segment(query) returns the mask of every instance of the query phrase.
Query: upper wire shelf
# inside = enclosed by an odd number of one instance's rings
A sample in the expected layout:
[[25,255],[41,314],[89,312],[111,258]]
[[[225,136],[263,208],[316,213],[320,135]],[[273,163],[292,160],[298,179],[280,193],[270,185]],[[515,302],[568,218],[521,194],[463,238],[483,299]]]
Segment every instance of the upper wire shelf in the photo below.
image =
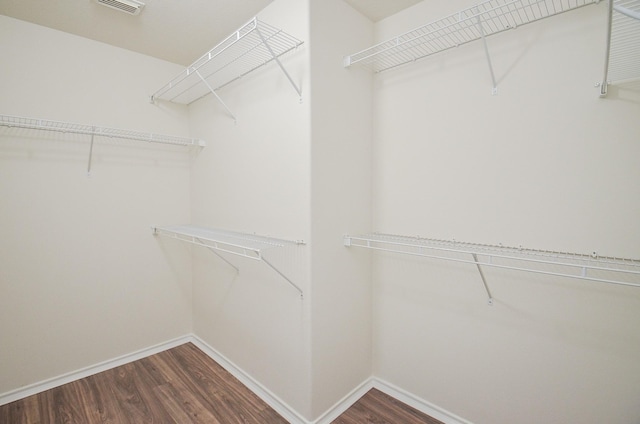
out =
[[[264,262],[281,276],[302,295],[301,288],[274,266],[265,258],[263,253],[267,250],[289,246],[304,245],[304,241],[294,241],[240,232],[189,225],[180,225],[164,227],[152,227],[154,235],[162,235],[207,248],[214,252],[223,252],[246,258]],[[223,257],[218,255],[222,259],[237,270],[239,269]]]
[[611,83],[631,81],[640,78],[640,0],[609,0],[609,7],[607,36],[607,47],[604,76],[601,86],[601,95],[607,95],[607,85]]
[[594,252],[590,254],[582,254],[511,247],[415,237],[375,233],[364,235],[352,236],[348,235],[344,236],[344,245],[404,254],[471,264],[477,267],[488,295],[490,305],[492,301],[492,297],[483,273],[482,266],[514,270],[619,285],[640,287],[640,260],[601,256]]
[[375,72],[382,72],[464,44],[532,22],[597,2],[599,0],[487,0],[459,12],[422,26],[396,37],[344,58],[344,66],[361,65]]
[[177,225],[179,226],[157,227],[153,227],[154,234],[173,237],[190,243],[255,260],[261,260],[263,251],[274,248],[282,247],[293,244],[303,244],[303,242],[299,242],[280,239],[252,234],[203,227],[190,225]]
[[[254,70],[274,60],[284,69],[277,58],[301,45],[301,41],[279,29],[254,18],[201,57],[151,96],[152,100],[160,99],[183,104],[188,104],[240,78]],[[287,74],[296,91],[301,92]]]
[[94,126],[90,125],[24,117],[5,115],[0,115],[0,126],[40,130],[89,135],[148,142],[166,144],[186,146],[204,146],[207,144],[203,140],[197,139],[128,130]]

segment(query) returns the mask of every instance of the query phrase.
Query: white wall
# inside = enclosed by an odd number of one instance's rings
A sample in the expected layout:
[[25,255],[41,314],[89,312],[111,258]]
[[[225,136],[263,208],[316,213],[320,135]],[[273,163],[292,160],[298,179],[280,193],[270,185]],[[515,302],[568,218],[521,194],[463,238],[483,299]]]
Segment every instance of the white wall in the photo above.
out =
[[346,249],[342,244],[342,237],[349,232],[367,232],[371,230],[371,190],[372,78],[369,72],[344,70],[341,57],[359,46],[373,42],[373,24],[341,0],[313,0],[311,4],[311,59],[312,97],[311,194],[312,362],[313,417],[317,417],[369,378],[372,370],[371,319],[371,265],[368,253]]
[[[313,421],[371,374],[475,423],[578,422],[638,422],[640,293],[635,289],[484,270],[496,302],[490,308],[475,268],[389,254],[375,255],[341,246],[342,235],[372,230],[430,237],[639,258],[639,170],[637,166],[640,100],[636,90],[612,87],[608,98],[600,99],[592,84],[601,78],[604,29],[602,4],[517,29],[488,39],[500,94],[491,97],[487,66],[481,44],[464,46],[416,64],[374,77],[359,69],[341,69],[341,56],[372,45],[372,25],[338,0],[276,0],[259,17],[306,42],[282,62],[303,92],[302,103],[275,62],[218,92],[239,119],[235,124],[211,95],[187,107],[148,104],[145,97],[182,69],[168,63],[0,16],[0,52],[6,65],[0,71],[0,113],[47,118],[204,138],[210,145],[198,153],[102,140],[95,148],[92,177],[86,177],[87,137],[0,128],[0,288],[0,394],[193,331],[305,419]],[[263,263],[227,256],[241,271],[237,272],[209,251],[151,235],[149,224],[189,223],[307,241],[308,245],[266,255],[303,290],[305,298]],[[375,25],[380,41],[470,5],[461,1],[427,1]]]
[[[159,246],[150,229],[151,223],[182,222],[189,219],[189,175],[190,155],[185,150],[96,138],[91,177],[86,176],[90,137],[0,127],[0,353],[0,390],[2,394],[181,336],[191,331],[191,273],[188,249]],[[0,54],[3,64],[0,71],[0,113],[176,135],[188,136],[186,108],[164,108],[151,105],[146,97],[180,69],[175,65],[0,15]]]
[[279,254],[281,269],[305,291],[302,301],[289,284],[265,265],[230,258],[240,269],[239,273],[207,251],[196,251],[194,273],[194,332],[308,421],[315,419],[371,376],[371,316],[370,263],[366,254],[348,251],[341,244],[342,236],[350,230],[369,231],[371,222],[371,75],[345,72],[341,64],[347,47],[372,41],[373,25],[340,1],[307,2],[278,0],[261,12],[259,18],[305,41],[298,51],[283,58],[283,64],[304,93],[302,103],[275,63],[218,92],[239,120],[235,123],[211,95],[189,106],[193,135],[213,140],[212,146],[195,161],[192,182],[192,222],[196,224],[307,241],[309,245]]
[[[237,117],[236,124],[212,95],[208,96],[189,106],[192,135],[210,140],[211,144],[194,162],[192,174],[192,223],[212,227],[309,242],[310,196],[310,107],[308,53],[308,5],[306,1],[277,0],[257,16],[266,23],[278,27],[306,43],[282,58],[282,63],[303,93],[303,102],[275,61],[217,92]],[[283,402],[303,415],[308,415],[310,408],[309,369],[309,245],[265,253],[266,258],[303,290],[305,299],[283,278],[265,264],[233,256],[225,257],[241,269],[239,273],[210,252],[200,248],[194,251],[194,327],[195,333]]]
[[[489,73],[482,44],[473,42],[401,69],[378,75],[374,82],[374,229],[381,232],[534,248],[639,258],[640,170],[636,162],[640,154],[640,97],[637,90],[613,87],[606,99],[599,98],[594,83],[602,78],[606,6],[602,3],[488,38],[488,42],[500,93],[492,97]],[[638,289],[486,269],[485,276],[495,299],[495,306],[488,306],[478,271],[470,266],[383,254],[374,256],[374,375],[477,424],[552,422],[625,423],[640,421],[640,364],[640,293]],[[381,41],[471,5],[471,1],[428,1],[376,24],[377,36]]]

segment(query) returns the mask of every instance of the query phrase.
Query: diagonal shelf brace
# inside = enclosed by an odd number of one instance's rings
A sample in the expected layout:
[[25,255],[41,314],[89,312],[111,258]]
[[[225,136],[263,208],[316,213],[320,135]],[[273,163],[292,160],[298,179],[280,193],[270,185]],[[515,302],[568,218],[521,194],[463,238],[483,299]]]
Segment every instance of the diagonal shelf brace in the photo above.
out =
[[614,10],[613,1],[615,0],[608,0],[607,24],[606,43],[603,79],[600,83],[596,83],[596,86],[600,85],[600,97],[606,97],[608,90],[608,77],[610,57],[611,47],[612,26],[613,22],[613,8]]
[[[238,272],[239,268],[234,265],[217,251],[224,252],[254,260],[262,261],[284,279],[300,293],[301,300],[303,298],[303,293],[302,289],[264,257],[261,247],[251,246],[247,244],[236,244],[236,242],[230,242],[221,238],[208,238],[196,235],[197,228],[191,226],[175,227],[158,227],[152,226],[153,235],[160,235],[172,238],[206,248],[215,254]],[[294,243],[297,245],[306,244],[302,241],[280,241],[284,243]],[[244,236],[253,236],[248,234],[234,233],[233,237]],[[267,238],[263,238],[260,242],[266,245],[270,243]],[[228,237],[230,232],[226,232]],[[271,247],[275,246],[271,243]]]
[[90,176],[91,174],[92,158],[94,142],[94,138],[95,134],[92,133],[91,136],[89,152],[87,168],[87,176]]
[[233,118],[234,122],[237,122],[237,118],[225,103],[206,80],[197,69],[195,72],[202,82],[222,105],[230,116]]
[[280,271],[268,261],[265,259],[263,255],[260,255],[261,260],[278,274],[283,278],[293,287],[300,293],[301,300],[303,297],[303,290],[284,274]]
[[487,59],[489,70],[492,82],[492,95],[497,95],[497,85],[493,68],[486,38],[484,28],[482,24],[481,17],[478,13],[477,22],[483,43],[486,57]]
[[295,83],[290,75],[286,70],[277,56],[267,41],[258,27],[256,27],[256,31],[265,46],[273,58],[287,78],[299,96],[301,102],[302,100],[302,94],[301,90]]
[[629,19],[640,21],[640,1],[609,0],[607,10],[607,25],[603,79],[594,85],[600,89],[599,97],[607,97],[608,87],[612,81],[636,80],[640,75],[640,59],[636,40],[640,39],[640,22],[630,21]]
[[197,238],[195,238],[201,245],[206,247],[210,252],[214,254],[230,266],[235,269],[238,274],[240,272],[239,268],[232,263],[215,250],[213,247],[206,246],[206,245],[201,239]]
[[493,299],[485,278],[483,271],[479,262],[478,261],[477,254],[473,253],[472,252],[472,256],[479,272],[482,282],[487,293],[488,299],[488,303],[489,305],[493,305]]

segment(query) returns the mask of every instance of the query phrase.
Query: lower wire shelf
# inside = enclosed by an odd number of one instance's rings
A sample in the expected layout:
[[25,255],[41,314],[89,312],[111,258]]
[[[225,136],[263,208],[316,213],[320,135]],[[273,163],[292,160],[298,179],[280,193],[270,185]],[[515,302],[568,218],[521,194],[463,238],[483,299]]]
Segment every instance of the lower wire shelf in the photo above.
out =
[[482,267],[491,267],[585,280],[595,282],[628,286],[640,287],[640,260],[601,256],[596,253],[583,254],[530,249],[444,240],[386,234],[374,233],[359,236],[344,235],[344,246],[359,247],[375,250],[471,264],[477,267],[481,277],[489,299],[489,304],[493,303],[492,296],[482,271]]
[[293,241],[246,233],[189,225],[178,225],[176,226],[152,227],[153,234],[172,238],[207,248],[228,264],[238,271],[239,269],[218,252],[222,252],[254,260],[262,261],[282,277],[303,296],[302,289],[264,257],[264,251],[277,248],[283,248],[288,246],[305,245],[304,240]]

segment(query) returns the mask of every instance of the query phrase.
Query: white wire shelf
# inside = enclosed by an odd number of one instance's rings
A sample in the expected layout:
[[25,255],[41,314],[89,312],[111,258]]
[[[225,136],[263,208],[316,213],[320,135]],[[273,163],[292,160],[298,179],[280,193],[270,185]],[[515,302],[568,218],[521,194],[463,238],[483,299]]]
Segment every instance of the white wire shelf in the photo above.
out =
[[183,104],[188,104],[210,93],[216,95],[215,91],[272,61],[276,61],[300,96],[300,91],[283,67],[278,59],[282,55],[300,46],[303,42],[279,29],[254,18],[197,60],[177,76],[152,95],[152,100],[160,99]]
[[258,235],[190,225],[177,225],[179,226],[152,227],[154,235],[166,236],[209,249],[238,271],[238,268],[215,252],[222,252],[254,260],[262,261],[275,271],[302,295],[303,293],[300,287],[274,266],[264,256],[264,252],[271,249],[282,248],[288,246],[305,245],[304,241],[294,241]]
[[0,115],[0,126],[59,132],[64,133],[82,134],[86,135],[140,141],[165,144],[188,146],[198,146],[203,147],[207,145],[203,140],[197,139],[151,133],[96,126],[74,123],[33,118],[4,115]]
[[532,22],[597,2],[599,0],[487,0],[459,12],[417,28],[391,39],[344,58],[344,67],[356,65],[363,66],[375,72],[381,72],[398,67],[455,47]]
[[612,84],[636,80],[640,79],[640,0],[609,0],[608,31],[604,77],[601,86],[601,95],[607,95],[607,84]]
[[640,287],[640,260],[600,256],[595,253],[584,254],[539,250],[462,242],[375,233],[365,235],[351,236],[347,234],[344,238],[344,245],[382,251],[471,264],[477,267],[491,303],[492,298],[481,267],[490,267],[535,273],[552,276],[565,277],[601,283]]

